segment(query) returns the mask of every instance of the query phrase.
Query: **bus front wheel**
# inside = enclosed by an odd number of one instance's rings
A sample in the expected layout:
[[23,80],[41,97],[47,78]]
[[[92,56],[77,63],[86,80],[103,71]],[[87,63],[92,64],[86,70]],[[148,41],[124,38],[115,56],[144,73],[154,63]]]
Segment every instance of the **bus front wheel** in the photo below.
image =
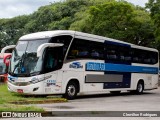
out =
[[77,87],[78,88],[75,82],[69,82],[66,88],[66,93],[65,91],[64,97],[68,99],[68,100],[72,100],[75,99],[76,95],[77,96],[78,91]]

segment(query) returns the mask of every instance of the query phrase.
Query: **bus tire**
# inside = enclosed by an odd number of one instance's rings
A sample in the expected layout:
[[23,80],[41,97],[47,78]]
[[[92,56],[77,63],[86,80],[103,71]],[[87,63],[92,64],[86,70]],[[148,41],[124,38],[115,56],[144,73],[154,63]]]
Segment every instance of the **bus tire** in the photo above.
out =
[[78,91],[77,87],[78,89],[78,87],[76,83],[74,82],[69,82],[66,88],[66,93],[65,91],[64,97],[69,100],[72,100],[76,98]]
[[121,91],[110,91],[111,94],[116,94],[117,95],[121,93]]
[[139,81],[137,85],[136,92],[135,90],[136,94],[142,94],[144,89],[144,85],[143,81]]

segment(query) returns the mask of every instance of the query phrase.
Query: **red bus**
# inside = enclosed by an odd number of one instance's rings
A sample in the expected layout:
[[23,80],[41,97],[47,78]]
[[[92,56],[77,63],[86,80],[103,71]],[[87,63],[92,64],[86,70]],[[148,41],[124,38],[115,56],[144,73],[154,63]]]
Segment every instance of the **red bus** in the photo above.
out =
[[0,57],[0,82],[6,82],[7,81],[8,71],[9,64],[12,52],[13,48],[14,50],[15,45],[11,45],[6,47],[5,47],[1,50]]
[[7,80],[8,70],[9,64],[9,60],[11,57],[11,53],[0,53],[0,82],[6,82]]

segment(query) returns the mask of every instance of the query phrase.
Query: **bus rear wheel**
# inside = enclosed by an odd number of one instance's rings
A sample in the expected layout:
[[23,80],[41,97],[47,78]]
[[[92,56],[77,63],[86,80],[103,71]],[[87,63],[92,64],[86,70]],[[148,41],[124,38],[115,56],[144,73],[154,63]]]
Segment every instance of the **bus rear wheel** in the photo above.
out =
[[139,81],[137,85],[136,92],[138,94],[142,94],[144,89],[144,83],[141,81]]
[[129,92],[132,94],[142,94],[144,89],[144,85],[143,81],[139,81],[137,85],[137,86],[136,90],[133,90]]
[[78,88],[75,82],[69,82],[66,88],[66,93],[65,91],[64,97],[69,100],[72,100],[76,98],[78,91],[78,89],[76,88]]

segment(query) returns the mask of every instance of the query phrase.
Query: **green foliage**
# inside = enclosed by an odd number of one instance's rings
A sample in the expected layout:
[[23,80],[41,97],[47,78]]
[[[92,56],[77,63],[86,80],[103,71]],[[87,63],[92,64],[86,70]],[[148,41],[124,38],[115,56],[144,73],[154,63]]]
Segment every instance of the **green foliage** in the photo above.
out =
[[[33,107],[34,106],[29,106],[19,105],[9,104],[10,101],[27,100],[27,98],[24,98],[13,93],[11,93],[7,90],[7,86],[5,85],[0,85],[0,111],[45,111],[41,108]],[[29,97],[28,99],[30,99]],[[33,99],[32,97],[31,99]]]
[[150,11],[150,15],[154,23],[155,29],[154,28],[154,33],[156,40],[156,46],[160,51],[160,0],[149,0],[147,4],[146,5],[146,9],[147,7]]
[[1,104],[0,106],[0,110],[1,112],[12,111],[25,111],[23,112],[28,111],[32,111],[43,112],[44,110],[45,109],[34,107],[36,106],[27,106],[21,105],[7,104]]
[[20,17],[16,17],[11,19],[1,19],[0,22],[0,39],[1,47],[3,47],[10,44],[15,44],[17,42],[18,38],[24,34],[25,34],[24,25],[25,24],[27,23],[29,19],[28,20],[28,16],[18,16]]
[[90,33],[100,35],[117,39],[132,43],[141,45],[154,47],[155,43],[153,31],[155,28],[151,19],[150,20],[149,12],[144,9],[146,8],[139,7],[127,2],[123,0],[115,1],[117,0],[64,0],[66,1],[52,3],[49,5],[41,7],[35,12],[33,14],[26,16],[19,16],[14,18],[8,19],[0,19],[0,41],[1,47],[10,44],[15,44],[19,38],[22,35],[39,31],[54,30],[69,30],[67,29]]
[[[27,104],[31,104],[35,103],[33,104],[49,103],[63,102],[67,102],[67,100],[63,98],[60,98],[56,97],[58,98],[52,96],[48,97],[43,97],[29,96],[25,96],[17,93],[13,93],[9,92],[6,84],[2,84],[4,85],[0,85],[0,111],[45,111],[41,108],[39,108],[32,106],[26,106]],[[14,104],[10,104],[13,103],[17,103],[16,105]],[[20,105],[21,104],[23,105]]]
[[60,20],[61,21],[56,21],[52,22],[49,24],[49,28],[47,29],[52,30],[67,30],[70,26],[70,25],[72,22],[73,21],[71,17],[66,17]]
[[117,39],[136,44],[153,47],[154,41],[153,29],[153,25],[151,20],[149,16],[149,13],[142,8],[140,7],[136,7],[133,5],[123,1],[118,2],[114,1],[110,1],[112,2],[107,2],[99,5],[99,4],[95,6],[91,6],[90,8],[85,11],[85,14],[77,14],[77,16],[75,16],[79,19],[74,23],[71,25],[70,29],[75,30],[81,31],[85,32],[99,35]]

